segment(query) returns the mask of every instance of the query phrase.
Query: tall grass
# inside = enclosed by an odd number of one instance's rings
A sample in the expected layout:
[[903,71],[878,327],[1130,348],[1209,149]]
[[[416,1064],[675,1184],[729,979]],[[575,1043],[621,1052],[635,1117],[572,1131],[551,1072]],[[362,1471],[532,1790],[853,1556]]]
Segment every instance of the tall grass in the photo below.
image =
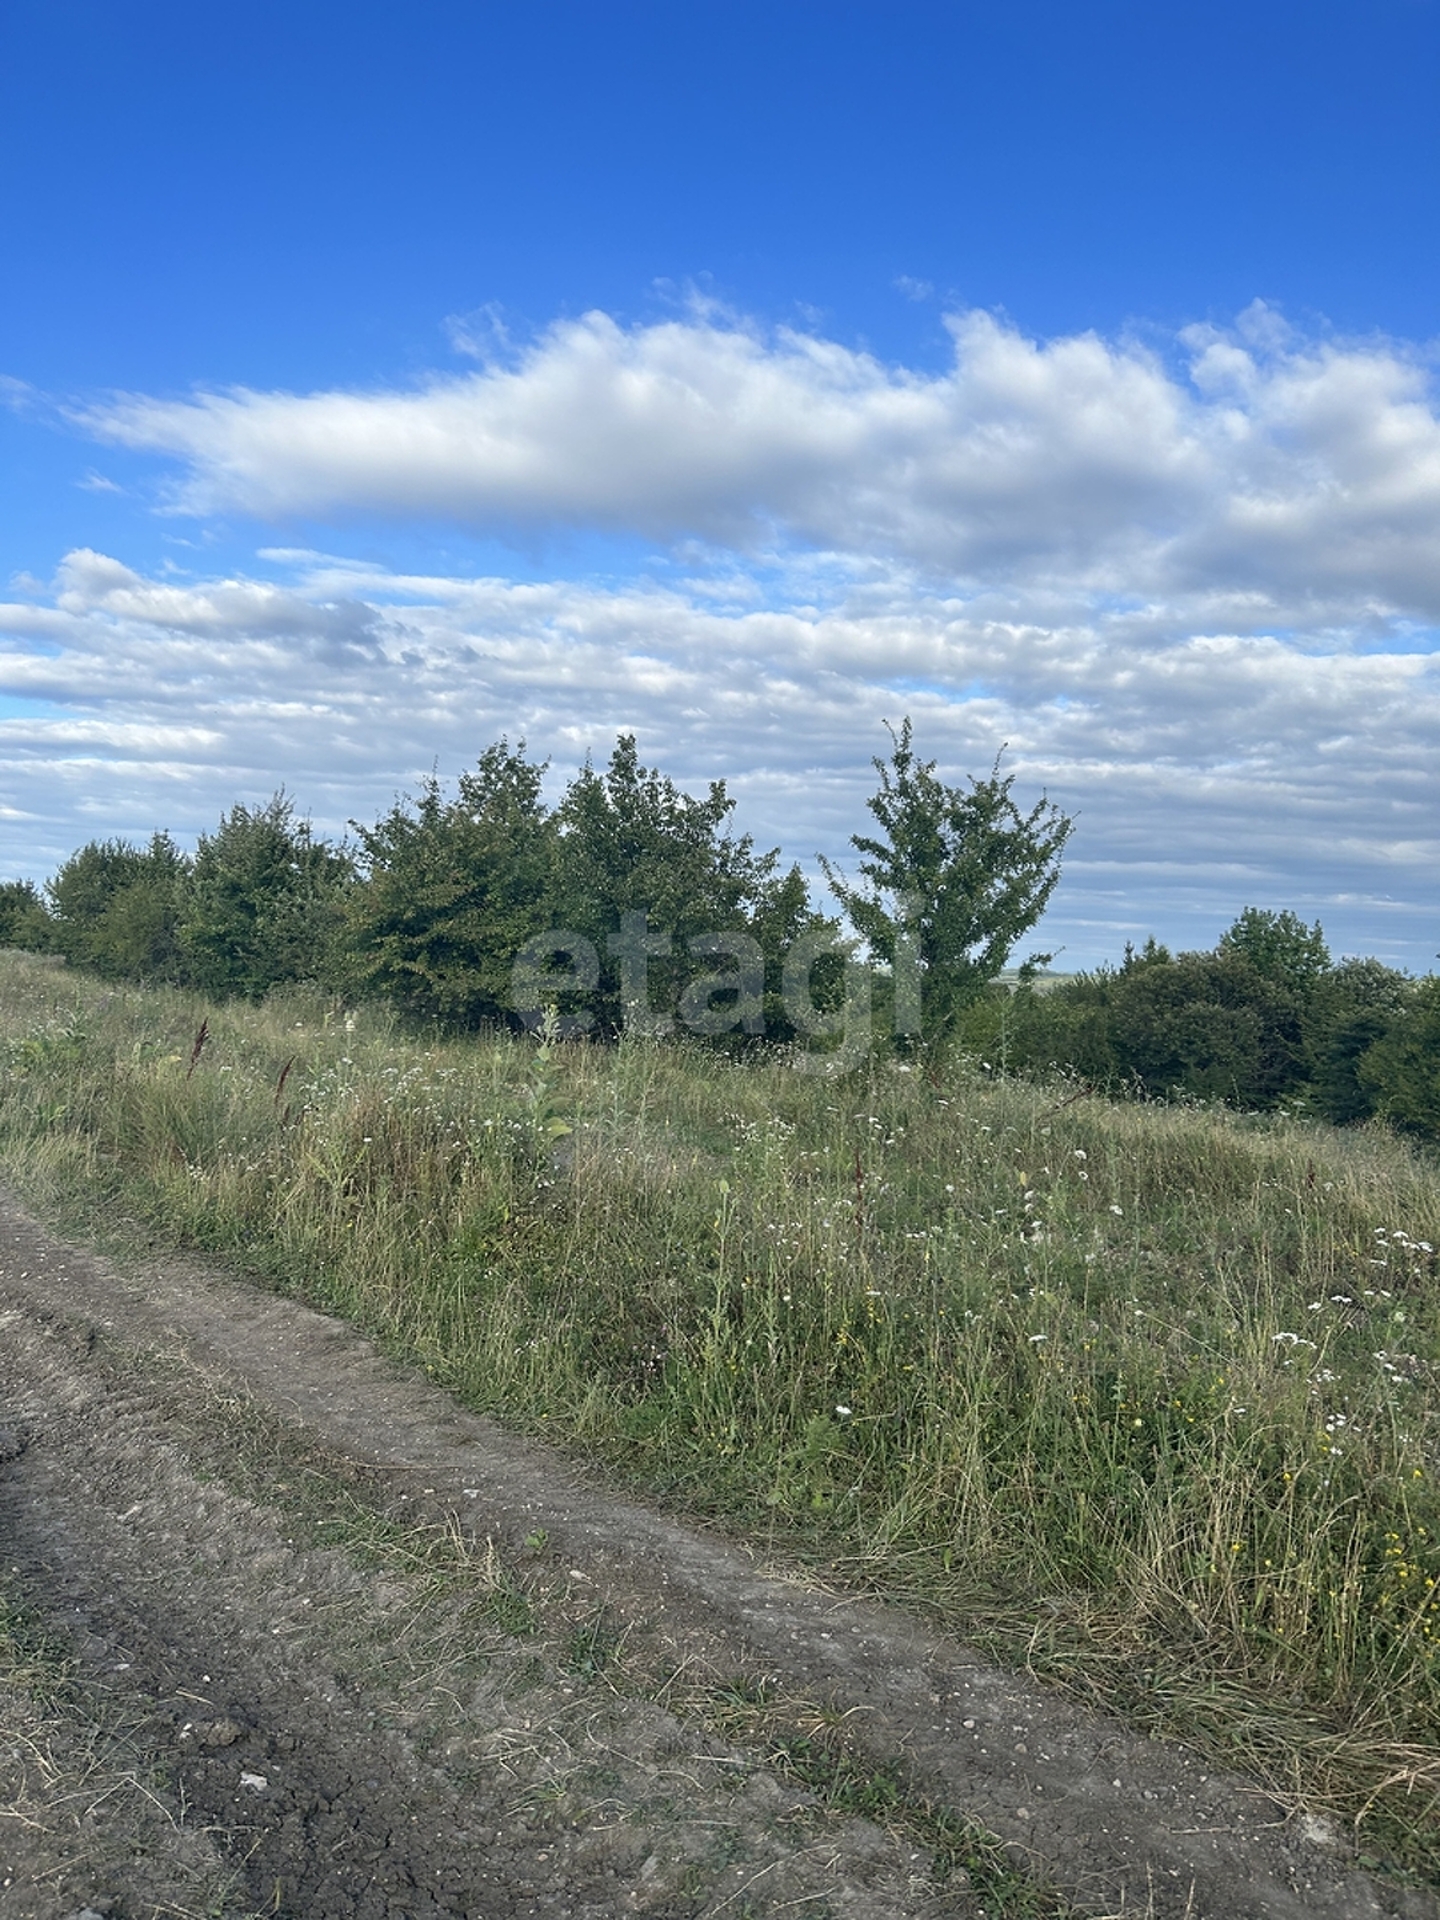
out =
[[1119,1105],[992,1077],[961,1061],[936,1072],[892,1062],[834,1081],[674,1046],[557,1047],[504,1038],[419,1041],[299,996],[217,1011],[173,993],[109,990],[22,956],[0,957],[0,1151],[9,1177],[41,1197],[108,1194],[149,1227],[228,1256],[392,1341],[472,1404],[566,1437],[688,1505],[780,1534],[888,1591],[899,1591],[1166,1726],[1244,1746],[1275,1782],[1347,1810],[1432,1872],[1440,1865],[1434,1815],[1440,1784],[1439,1187],[1434,1166],[1386,1136],[1206,1110]]

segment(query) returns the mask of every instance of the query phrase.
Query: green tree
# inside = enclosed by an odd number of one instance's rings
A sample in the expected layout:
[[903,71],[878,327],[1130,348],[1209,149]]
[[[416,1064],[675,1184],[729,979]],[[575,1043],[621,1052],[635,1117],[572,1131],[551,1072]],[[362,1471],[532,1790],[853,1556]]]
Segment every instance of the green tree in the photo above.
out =
[[511,973],[518,951],[554,922],[555,824],[540,795],[546,766],[527,762],[523,740],[514,749],[503,739],[483,752],[474,771],[461,774],[455,798],[447,799],[438,779],[431,777],[416,799],[399,801],[372,829],[357,825],[365,877],[350,902],[350,940],[358,984],[418,1014],[467,1027],[511,1020]]
[[1290,910],[1276,912],[1247,906],[1221,937],[1217,951],[1242,955],[1260,975],[1288,989],[1304,1001],[1331,967],[1331,958],[1320,921],[1308,927]]
[[1158,943],[1153,935],[1148,935],[1144,947],[1137,953],[1130,941],[1126,943],[1121,972],[1127,974],[1150,966],[1171,964],[1173,957],[1171,951],[1163,943]]
[[1414,985],[1384,1035],[1367,1050],[1358,1063],[1358,1079],[1373,1097],[1376,1110],[1396,1126],[1429,1141],[1440,1141],[1440,977],[1432,976]]
[[52,929],[50,917],[40,892],[31,881],[0,882],[0,947],[6,947],[42,951],[50,945]]
[[1241,952],[1223,947],[1211,953],[1182,953],[1170,962],[1143,964],[1112,976],[1108,984],[1108,1038],[1119,1075],[1141,1083],[1150,1093],[1161,1097],[1180,1091],[1249,1108],[1268,1106],[1304,1084],[1305,1061],[1299,1001],[1285,984],[1258,972]]
[[1310,1069],[1310,1095],[1319,1113],[1334,1124],[1349,1124],[1369,1118],[1376,1111],[1376,1089],[1361,1079],[1360,1064],[1369,1050],[1384,1038],[1404,1008],[1412,983],[1408,976],[1373,959],[1346,959],[1317,980],[1302,1010],[1305,1040]]
[[180,942],[193,983],[216,995],[258,998],[275,985],[302,980],[334,983],[345,894],[354,874],[349,853],[314,835],[309,822],[296,820],[292,801],[281,790],[263,807],[234,806],[221,820],[215,834],[201,836],[185,892]]
[[764,1020],[763,960],[772,958],[787,929],[805,917],[795,892],[798,876],[775,880],[776,853],[756,854],[751,837],[730,832],[734,804],[721,780],[700,800],[681,791],[669,776],[640,764],[634,735],[621,735],[603,774],[587,764],[570,784],[559,809],[557,923],[583,937],[598,964],[596,986],[590,1001],[599,1034],[645,1026],[666,1032],[679,1011],[692,1027],[702,1012],[691,991],[701,979],[732,971],[738,981],[728,1013],[724,993],[716,994],[709,1031],[719,1032],[732,1016],[753,1033]]
[[[830,885],[855,930],[894,980],[897,1030],[914,1030],[917,1021],[929,1041],[952,1032],[964,1010],[1004,968],[1016,944],[1039,920],[1059,878],[1061,856],[1074,822],[1044,797],[1026,814],[1012,800],[1013,776],[1000,776],[998,759],[989,777],[964,787],[947,785],[914,752],[908,716],[893,739],[890,760],[875,758],[881,788],[866,804],[880,827],[880,836],[851,836],[867,886],[852,884],[826,860],[821,862]],[[921,1006],[915,1010],[906,973],[917,971]],[[1035,955],[1027,965],[1044,965],[1052,955]]]
[[784,1044],[799,1037],[782,993],[785,956],[805,939],[829,937],[835,941],[835,952],[819,959],[810,982],[812,1001],[819,1012],[837,1014],[844,1002],[845,968],[837,921],[815,910],[800,866],[794,863],[784,874],[766,873],[756,884],[749,909],[749,930],[762,951],[764,970],[764,1034],[768,1041]]
[[[1284,983],[1260,974],[1243,954],[1228,947],[1173,956],[1151,940],[1140,954],[1130,950],[1120,968],[1100,968],[1041,993],[1017,992],[1010,1003],[1005,1039],[1009,1064],[1030,1069],[1069,1068],[1098,1085],[1138,1088],[1158,1099],[1181,1093],[1256,1109],[1301,1091],[1307,1075],[1301,1002]],[[997,1046],[992,1017],[985,1044]]]
[[189,863],[167,834],[157,832],[145,849],[119,839],[89,842],[70,857],[47,884],[53,946],[74,964],[90,967],[105,977],[173,981],[183,976],[184,964],[178,941],[181,901]]

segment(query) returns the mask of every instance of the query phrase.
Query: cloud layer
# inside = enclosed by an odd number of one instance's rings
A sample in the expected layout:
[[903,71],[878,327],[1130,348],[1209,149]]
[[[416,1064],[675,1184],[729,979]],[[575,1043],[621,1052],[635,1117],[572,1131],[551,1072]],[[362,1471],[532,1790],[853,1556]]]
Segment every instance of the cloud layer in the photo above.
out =
[[0,612],[0,811],[17,868],[41,874],[86,837],[168,826],[185,837],[284,783],[327,829],[374,815],[435,765],[453,775],[502,731],[555,758],[558,778],[632,728],[647,756],[690,784],[727,776],[750,829],[806,863],[863,830],[882,718],[913,714],[920,744],[952,776],[986,770],[1003,744],[1024,793],[1041,788],[1081,820],[1045,935],[1088,963],[1151,931],[1176,943],[1208,944],[1246,903],[1322,916],[1337,946],[1428,967],[1440,940],[1440,831],[1432,771],[1440,761],[1440,432],[1423,355],[1395,343],[1304,339],[1259,306],[1230,330],[1193,329],[1161,348],[1087,335],[1038,344],[985,314],[952,319],[953,361],[925,375],[810,335],[763,333],[712,311],[626,331],[603,314],[557,325],[517,358],[405,391],[113,399],[80,415],[93,434],[173,461],[166,510],[287,521],[447,519],[487,532],[566,528],[616,538],[603,578],[411,577],[306,552],[262,551],[249,578],[151,577],[87,549]]
[[1431,620],[1440,614],[1440,433],[1423,360],[1394,344],[1305,341],[1259,306],[1232,331],[1189,328],[1166,358],[1141,344],[1082,335],[1038,344],[981,312],[952,317],[953,363],[941,374],[918,374],[816,336],[783,331],[771,336],[708,314],[625,330],[603,313],[556,325],[517,360],[406,391],[202,394],[183,401],[120,397],[81,416],[97,436],[180,458],[186,468],[172,501],[191,513],[239,510],[268,520],[413,515],[493,528],[574,525],[668,540],[692,535],[750,552],[780,542],[904,563],[957,582],[1055,583],[1123,596],[1237,596],[1322,617],[1364,609]]
[[303,561],[285,587],[240,579],[185,585],[141,578],[112,559],[82,551],[69,556],[46,602],[1,608],[0,684],[38,704],[32,713],[0,720],[0,807],[25,818],[42,869],[86,837],[163,825],[191,835],[237,798],[260,799],[282,783],[329,828],[371,817],[435,765],[453,774],[501,732],[524,737],[565,776],[589,751],[603,759],[619,729],[635,728],[645,753],[693,786],[724,775],[742,802],[742,824],[808,864],[817,850],[843,857],[849,833],[864,829],[870,755],[886,747],[880,719],[914,715],[921,745],[951,772],[984,771],[1005,742],[1023,793],[1044,788],[1082,821],[1046,936],[1089,961],[1148,931],[1207,944],[1244,904],[1286,904],[1323,917],[1338,944],[1424,964],[1433,945],[1434,880],[1440,848],[1431,770],[1440,758],[1440,673],[1425,652],[1316,653],[1283,638],[1213,634],[1167,638],[1125,614],[1063,628],[978,612],[962,597],[931,594],[903,574],[836,590],[831,604],[746,607],[724,602],[725,580],[614,590],[583,583],[399,577],[340,562]]

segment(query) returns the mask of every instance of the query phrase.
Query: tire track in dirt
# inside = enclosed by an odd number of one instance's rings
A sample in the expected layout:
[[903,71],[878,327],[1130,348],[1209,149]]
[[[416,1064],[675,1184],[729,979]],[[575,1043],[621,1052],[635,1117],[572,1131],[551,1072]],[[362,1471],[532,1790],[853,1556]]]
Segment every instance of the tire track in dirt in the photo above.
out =
[[[761,1566],[741,1548],[623,1498],[547,1449],[464,1412],[423,1378],[392,1365],[346,1325],[193,1262],[155,1261],[130,1273],[52,1238],[15,1204],[0,1198],[0,1280],[7,1396],[29,1395],[27,1449],[0,1474],[0,1538],[27,1591],[46,1596],[101,1662],[127,1658],[131,1684],[155,1701],[158,1750],[169,1752],[197,1806],[233,1826],[253,1894],[273,1883],[285,1911],[315,1915],[761,1914],[788,1907],[868,1916],[981,1913],[964,1884],[935,1885],[920,1854],[860,1821],[818,1830],[803,1796],[747,1763],[744,1749],[688,1728],[657,1706],[571,1685],[548,1669],[516,1692],[522,1662],[497,1639],[477,1673],[458,1662],[435,1682],[458,1703],[443,1739],[350,1670],[338,1617],[402,1637],[414,1595],[350,1592],[332,1561],[289,1548],[275,1513],[195,1480],[150,1391],[95,1363],[90,1343],[163,1355],[193,1397],[242,1394],[378,1484],[381,1504],[421,1521],[457,1516],[470,1537],[515,1558],[544,1537],[542,1582],[575,1617],[601,1607],[633,1659],[652,1674],[768,1681],[776,1699],[821,1702],[878,1761],[900,1759],[915,1789],[981,1823],[1066,1888],[1080,1911],[1237,1920],[1438,1920],[1440,1902],[1360,1874],[1244,1781],[1217,1776],[1203,1760],[1090,1715],[886,1606],[824,1592]],[[722,1826],[735,1857],[722,1863],[705,1838]],[[216,1689],[222,1657],[245,1685]]]

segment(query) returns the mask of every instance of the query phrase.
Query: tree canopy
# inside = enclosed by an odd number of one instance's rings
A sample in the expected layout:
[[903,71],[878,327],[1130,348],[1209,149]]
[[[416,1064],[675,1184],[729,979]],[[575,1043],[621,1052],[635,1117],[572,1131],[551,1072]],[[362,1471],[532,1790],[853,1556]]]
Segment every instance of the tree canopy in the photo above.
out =
[[219,995],[257,998],[281,982],[307,979],[334,982],[345,893],[355,872],[349,854],[314,835],[308,821],[296,820],[293,803],[281,790],[260,808],[237,804],[221,820],[214,834],[201,836],[186,886],[180,939],[190,982]]
[[417,798],[399,800],[372,829],[356,824],[365,880],[350,902],[349,927],[356,984],[417,1013],[468,1026],[508,1019],[512,965],[517,951],[547,926],[553,909],[556,850],[554,822],[541,797],[546,766],[526,760],[524,740],[512,748],[504,738],[484,751],[475,769],[461,775],[455,797],[447,800],[438,778],[427,779]]
[[1304,999],[1332,966],[1331,956],[1319,921],[1309,927],[1289,909],[1276,912],[1247,906],[1221,937],[1218,951],[1241,955],[1257,973]]
[[49,943],[68,960],[90,967],[105,977],[170,981],[183,973],[178,937],[189,862],[166,833],[156,833],[144,849],[119,839],[90,842],[71,856],[47,885],[50,914]]
[[[949,786],[915,753],[909,717],[892,737],[891,758],[874,758],[881,788],[867,803],[881,834],[851,836],[867,886],[853,884],[827,860],[820,861],[832,889],[871,954],[889,968],[895,985],[897,1027],[938,1039],[951,1031],[961,1011],[1004,969],[1017,942],[1037,923],[1060,877],[1060,859],[1074,823],[1044,796],[1026,813],[1012,799],[1013,776],[1001,776],[998,758],[989,777]],[[907,968],[918,970],[919,1008],[911,1005]],[[1031,965],[1045,965],[1052,955],[1032,955]]]
[[893,1031],[900,1044],[955,1045],[1016,1071],[1063,1069],[1097,1087],[1307,1113],[1344,1125],[1377,1119],[1430,1141],[1440,1139],[1440,979],[1415,980],[1375,959],[1332,959],[1323,929],[1290,911],[1245,907],[1209,952],[1172,952],[1151,937],[1116,965],[1062,980],[1034,978],[1051,955],[1034,954],[1011,982],[999,978],[1052,896],[1074,821],[1044,796],[1024,810],[997,759],[988,776],[951,785],[917,753],[907,717],[880,758],[855,880],[821,861],[853,933],[815,909],[803,872],[734,829],[735,804],[723,780],[696,796],[641,759],[635,736],[622,733],[603,769],[586,762],[552,805],[545,798],[547,768],[501,738],[447,791],[435,776],[340,845],[315,833],[282,790],[262,805],[234,805],[189,857],[162,831],[140,846],[112,837],[78,848],[40,891],[29,881],[0,882],[0,944],[53,952],[106,977],[193,986],[220,997],[253,996],[302,980],[454,1027],[558,1021],[561,1035],[683,1032],[725,1046],[797,1040],[825,1071],[854,1062]]

